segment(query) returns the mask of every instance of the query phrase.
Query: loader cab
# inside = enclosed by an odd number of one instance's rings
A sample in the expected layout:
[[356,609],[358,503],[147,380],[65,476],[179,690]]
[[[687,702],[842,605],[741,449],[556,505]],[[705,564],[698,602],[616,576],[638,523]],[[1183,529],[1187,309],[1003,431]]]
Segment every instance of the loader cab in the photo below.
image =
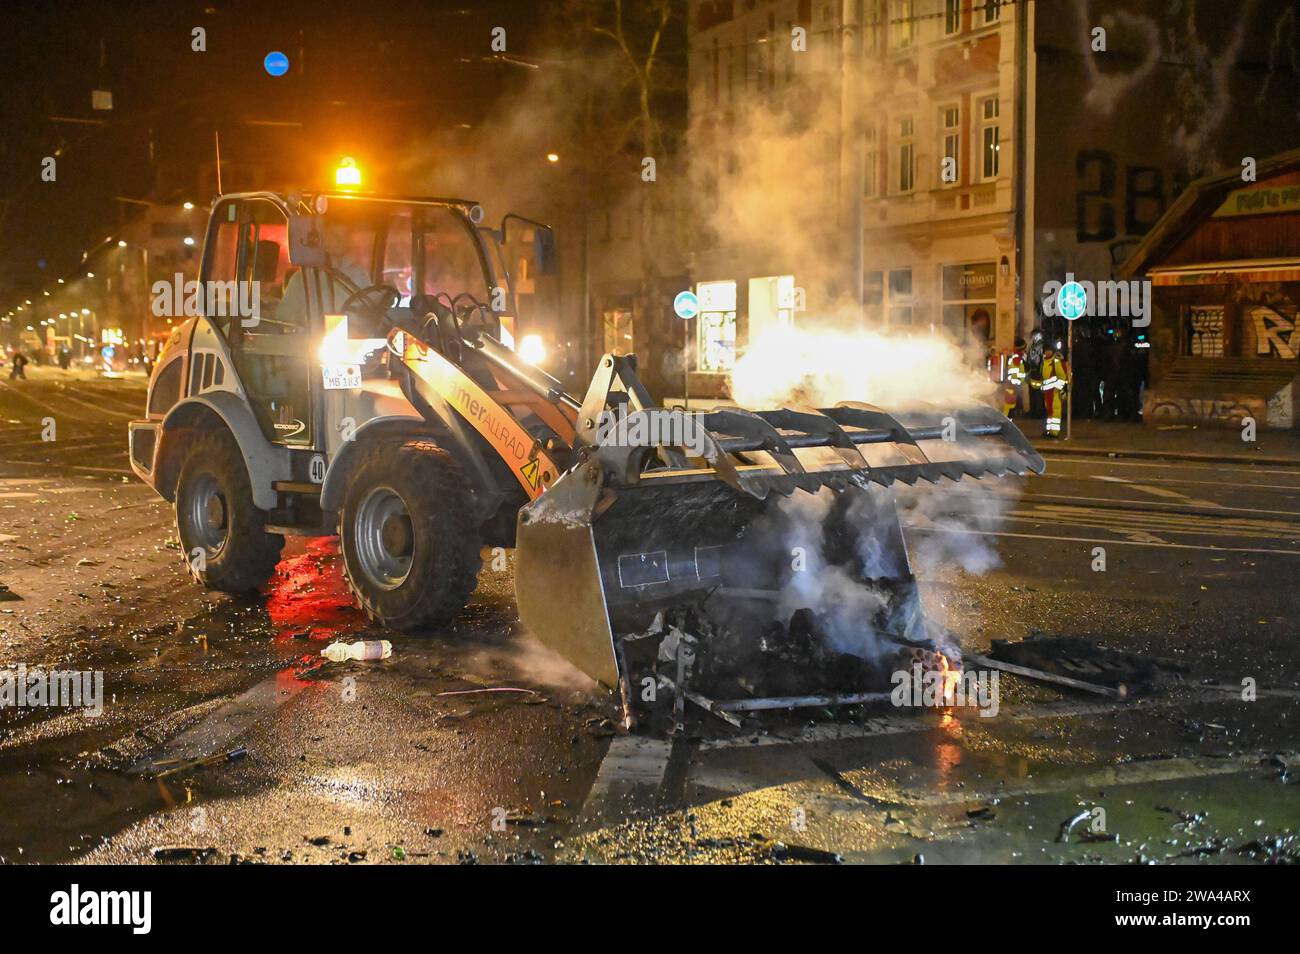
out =
[[[489,333],[499,334],[499,318],[492,310],[495,273],[484,244],[467,215],[468,205],[454,200],[404,200],[329,194],[291,201],[270,193],[231,195],[217,202],[210,221],[201,274],[207,315],[227,343],[235,369],[266,440],[289,448],[327,450],[322,396],[329,390],[349,390],[387,375],[387,354],[382,348],[350,355],[331,364],[320,345],[339,314],[348,315],[348,338],[382,337],[392,325],[425,331],[431,314],[447,320],[470,311]],[[323,256],[314,264],[294,260],[291,248],[290,216],[312,214]],[[387,289],[364,295],[365,289]]]
[[289,263],[288,214],[284,204],[270,194],[227,197],[216,204],[210,221],[201,272],[205,314],[226,341],[234,365],[258,424],[268,441],[292,447],[311,447],[313,438],[310,343],[316,330],[310,310],[294,306],[290,292],[302,271]]

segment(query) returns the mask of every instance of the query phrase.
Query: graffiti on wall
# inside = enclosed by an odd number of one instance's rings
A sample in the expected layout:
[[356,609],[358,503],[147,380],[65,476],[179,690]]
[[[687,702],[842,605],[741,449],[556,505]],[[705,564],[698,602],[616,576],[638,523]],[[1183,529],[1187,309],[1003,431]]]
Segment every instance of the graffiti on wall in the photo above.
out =
[[1256,344],[1255,351],[1256,356],[1275,357],[1285,359],[1295,359],[1300,348],[1300,325],[1294,314],[1289,318],[1270,308],[1254,308],[1249,314]]
[[1167,396],[1161,395],[1151,397],[1144,412],[1144,418],[1161,421],[1189,421],[1219,424],[1236,424],[1246,417],[1260,418],[1259,414],[1252,410],[1247,404],[1231,399]]

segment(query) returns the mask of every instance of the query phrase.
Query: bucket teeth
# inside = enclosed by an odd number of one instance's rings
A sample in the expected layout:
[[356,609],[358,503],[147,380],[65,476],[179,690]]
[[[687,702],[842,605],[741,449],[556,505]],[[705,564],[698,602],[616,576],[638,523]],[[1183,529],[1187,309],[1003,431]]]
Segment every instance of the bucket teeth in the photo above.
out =
[[[987,406],[948,410],[921,404],[895,416],[868,404],[845,402],[830,408],[789,407],[757,412],[728,406],[692,415],[703,434],[703,451],[687,466],[664,466],[650,474],[656,483],[717,478],[742,494],[764,501],[773,491],[784,496],[798,489],[813,493],[824,486],[840,492],[851,486],[864,487],[873,482],[887,488],[897,480],[912,486],[920,479],[936,485],[944,476],[952,480],[1042,472],[1044,462],[1012,422]],[[609,486],[631,486],[643,482],[644,448],[601,445],[598,456]],[[683,449],[662,447],[659,461],[684,460]],[[702,471],[697,460],[708,466]]]

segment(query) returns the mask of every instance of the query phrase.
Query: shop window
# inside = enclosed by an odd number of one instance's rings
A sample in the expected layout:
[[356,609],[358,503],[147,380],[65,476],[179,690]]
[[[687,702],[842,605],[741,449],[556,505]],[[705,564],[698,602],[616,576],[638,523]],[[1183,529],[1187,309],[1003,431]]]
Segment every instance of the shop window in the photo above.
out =
[[942,322],[944,330],[957,341],[976,347],[987,347],[994,339],[993,315],[996,311],[996,263],[990,261],[966,264],[946,265],[941,269],[942,299]]
[[1185,355],[1193,357],[1220,358],[1224,356],[1224,306],[1190,306],[1186,309],[1185,326]]
[[700,311],[696,320],[697,334],[696,370],[708,373],[728,373],[734,368],[736,344],[736,281],[731,281],[701,282],[697,287]]

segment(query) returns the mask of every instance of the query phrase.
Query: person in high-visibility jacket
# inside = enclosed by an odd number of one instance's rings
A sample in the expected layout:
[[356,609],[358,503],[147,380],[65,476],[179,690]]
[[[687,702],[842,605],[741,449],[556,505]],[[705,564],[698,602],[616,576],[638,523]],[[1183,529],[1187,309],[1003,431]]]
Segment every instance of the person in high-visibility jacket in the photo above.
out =
[[1006,374],[1003,392],[1003,410],[1005,416],[1010,417],[1019,405],[1021,390],[1027,378],[1024,349],[1025,343],[1022,338],[1015,338],[1015,350],[1007,357]]
[[1070,374],[1068,366],[1057,350],[1048,345],[1045,349],[1039,378],[1034,385],[1043,391],[1045,411],[1045,437],[1050,438],[1060,437],[1067,390],[1070,383]]

